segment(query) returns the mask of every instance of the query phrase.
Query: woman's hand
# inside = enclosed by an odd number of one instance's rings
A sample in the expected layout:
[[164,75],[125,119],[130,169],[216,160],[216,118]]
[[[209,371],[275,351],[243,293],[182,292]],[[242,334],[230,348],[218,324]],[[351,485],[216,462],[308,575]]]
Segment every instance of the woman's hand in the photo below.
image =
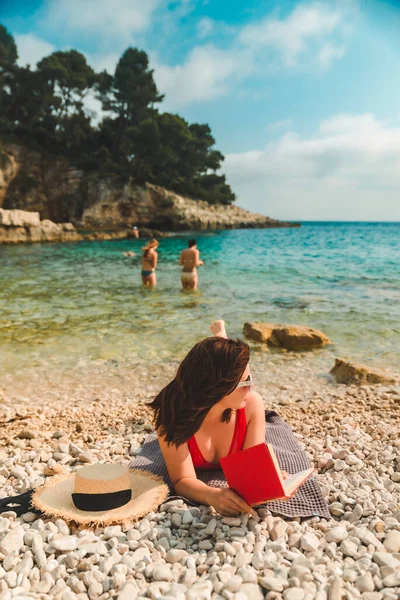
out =
[[237,516],[243,513],[248,513],[258,517],[257,513],[238,495],[229,488],[214,488],[211,492],[209,504],[214,507],[217,512],[223,516]]

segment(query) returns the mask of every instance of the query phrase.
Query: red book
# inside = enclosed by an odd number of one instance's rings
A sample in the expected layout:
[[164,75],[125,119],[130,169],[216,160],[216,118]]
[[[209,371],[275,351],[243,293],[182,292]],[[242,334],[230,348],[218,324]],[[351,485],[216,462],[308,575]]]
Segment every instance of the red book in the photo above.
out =
[[316,469],[311,468],[296,474],[290,475],[287,479],[283,478],[273,447],[269,444],[262,443],[250,448],[229,455],[220,459],[220,463],[230,488],[243,498],[250,505],[255,505],[278,499],[289,499],[304,482]]

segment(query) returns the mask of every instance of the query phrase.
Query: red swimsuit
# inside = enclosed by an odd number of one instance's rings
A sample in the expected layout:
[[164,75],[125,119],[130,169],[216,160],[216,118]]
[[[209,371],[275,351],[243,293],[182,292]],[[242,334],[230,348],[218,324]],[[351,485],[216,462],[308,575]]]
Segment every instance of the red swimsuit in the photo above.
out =
[[[235,452],[242,450],[245,439],[247,426],[246,422],[245,407],[236,411],[236,419],[234,431],[230,448],[228,454],[229,455]],[[210,463],[205,460],[198,446],[195,436],[193,436],[187,443],[192,459],[194,467],[201,469],[216,469],[220,468],[220,463]]]

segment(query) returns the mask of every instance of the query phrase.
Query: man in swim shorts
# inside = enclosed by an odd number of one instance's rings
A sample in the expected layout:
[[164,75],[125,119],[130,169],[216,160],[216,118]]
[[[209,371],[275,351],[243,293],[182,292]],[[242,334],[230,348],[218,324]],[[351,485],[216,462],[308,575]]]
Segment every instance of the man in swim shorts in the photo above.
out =
[[182,251],[179,260],[179,265],[183,266],[181,277],[182,288],[185,290],[197,290],[198,276],[196,267],[203,265],[203,261],[200,260],[200,254],[196,244],[196,240],[192,238],[188,242],[188,248]]

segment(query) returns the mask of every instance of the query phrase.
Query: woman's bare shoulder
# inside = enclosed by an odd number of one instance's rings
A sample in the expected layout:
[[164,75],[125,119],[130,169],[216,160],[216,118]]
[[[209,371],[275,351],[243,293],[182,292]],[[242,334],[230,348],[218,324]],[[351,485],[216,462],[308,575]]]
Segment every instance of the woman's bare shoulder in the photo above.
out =
[[264,413],[265,409],[263,400],[260,394],[253,389],[246,397],[246,420],[248,421],[255,416],[261,413]]

